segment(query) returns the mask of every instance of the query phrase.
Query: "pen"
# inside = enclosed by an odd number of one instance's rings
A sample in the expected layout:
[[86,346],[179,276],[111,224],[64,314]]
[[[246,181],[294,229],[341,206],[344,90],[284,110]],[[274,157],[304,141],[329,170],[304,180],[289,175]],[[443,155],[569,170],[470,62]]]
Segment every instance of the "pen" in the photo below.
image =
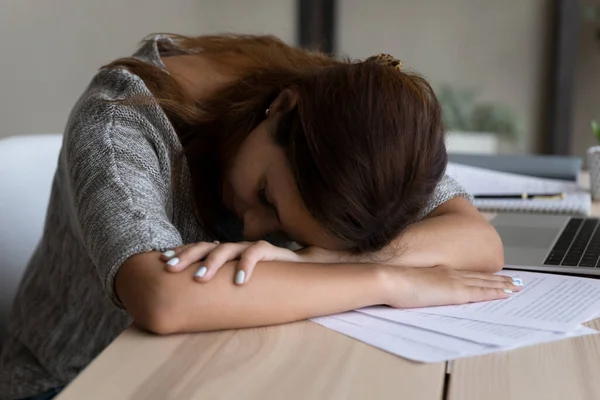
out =
[[565,193],[545,193],[541,194],[529,193],[520,193],[515,194],[475,194],[474,197],[476,199],[511,199],[534,200],[563,200],[565,197]]

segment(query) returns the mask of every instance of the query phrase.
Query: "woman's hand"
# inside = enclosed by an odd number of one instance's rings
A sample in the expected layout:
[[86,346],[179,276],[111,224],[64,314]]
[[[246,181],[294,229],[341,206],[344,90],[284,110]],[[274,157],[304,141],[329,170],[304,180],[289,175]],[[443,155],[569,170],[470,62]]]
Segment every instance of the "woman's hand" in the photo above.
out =
[[508,298],[511,293],[519,291],[524,283],[518,278],[512,278],[507,276],[476,272],[456,270],[447,267],[440,266],[429,268],[412,268],[386,267],[387,295],[387,305],[396,308],[411,308],[458,304]]
[[249,280],[256,264],[261,261],[276,261],[299,262],[304,261],[302,256],[290,250],[272,245],[264,240],[256,242],[239,242],[235,243],[203,242],[195,243],[183,246],[162,253],[161,259],[166,262],[168,271],[179,272],[184,270],[195,262],[204,261],[195,274],[195,279],[202,282],[208,282],[220,268],[228,261],[239,260],[234,278],[234,282],[239,285],[243,284]]

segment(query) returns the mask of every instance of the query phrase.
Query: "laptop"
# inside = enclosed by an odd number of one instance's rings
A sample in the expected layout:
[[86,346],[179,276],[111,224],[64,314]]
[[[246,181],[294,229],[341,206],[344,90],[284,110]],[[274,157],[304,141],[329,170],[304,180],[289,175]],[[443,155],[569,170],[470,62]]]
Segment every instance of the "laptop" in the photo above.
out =
[[577,217],[553,215],[517,213],[500,213],[491,222],[501,237],[504,245],[505,257],[505,263],[508,269],[527,270],[579,275],[600,276],[600,222],[598,218]]

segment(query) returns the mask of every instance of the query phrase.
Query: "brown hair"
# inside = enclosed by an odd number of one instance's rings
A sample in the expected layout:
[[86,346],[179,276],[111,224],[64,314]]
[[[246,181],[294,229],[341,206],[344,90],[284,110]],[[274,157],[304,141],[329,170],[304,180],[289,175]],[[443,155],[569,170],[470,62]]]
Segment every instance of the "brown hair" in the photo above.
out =
[[110,65],[124,67],[141,77],[171,120],[180,138],[193,179],[198,209],[205,227],[215,230],[222,205],[218,198],[222,161],[233,156],[246,136],[262,121],[271,101],[285,88],[291,87],[299,94],[297,106],[283,116],[275,132],[275,139],[285,150],[301,196],[311,214],[347,249],[358,252],[369,252],[381,249],[419,218],[435,187],[443,175],[447,160],[440,109],[433,90],[423,78],[382,64],[371,58],[363,62],[341,61],[288,46],[273,36],[230,36],[174,37],[174,49],[195,50],[235,71],[239,77],[207,99],[199,101],[187,97],[174,79],[160,69],[133,59],[119,60]]

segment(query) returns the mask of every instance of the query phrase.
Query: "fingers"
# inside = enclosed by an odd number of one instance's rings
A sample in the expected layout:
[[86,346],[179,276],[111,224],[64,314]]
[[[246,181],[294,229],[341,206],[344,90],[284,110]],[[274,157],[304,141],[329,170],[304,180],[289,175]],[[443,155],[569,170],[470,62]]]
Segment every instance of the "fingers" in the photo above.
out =
[[523,286],[523,281],[519,278],[497,275],[495,275],[502,279],[492,279],[486,274],[481,277],[464,279],[464,285],[466,285],[469,292],[469,302],[490,301],[488,300],[504,299],[509,297],[514,293],[519,292]]
[[523,282],[521,278],[516,277],[512,277],[503,275],[479,272],[465,271],[461,273],[461,278],[472,279],[476,279],[496,282],[509,283],[515,286],[519,287],[523,287]]
[[469,302],[477,302],[504,299],[508,298],[511,294],[503,290],[505,289],[496,288],[484,287],[471,286],[469,289],[469,295],[470,299]]
[[496,289],[505,290],[510,294],[511,293],[520,291],[522,289],[522,285],[516,285],[512,279],[504,280],[493,280],[474,278],[469,279],[465,279],[464,284],[468,286],[477,287],[492,288]]
[[259,261],[268,260],[272,260],[276,258],[281,261],[282,259],[275,254],[279,248],[276,247],[265,241],[259,241],[246,249],[241,256],[235,276],[234,282],[238,285],[241,285],[245,283],[249,280],[256,265]]
[[252,247],[243,253],[238,264],[237,270],[234,279],[234,283],[238,285],[242,285],[249,280],[255,267],[257,262],[261,261],[263,255],[257,250],[252,250]]
[[511,277],[503,275],[488,273],[484,272],[466,271],[461,271],[461,276],[465,278],[474,278],[490,280],[497,281],[507,281],[505,280],[511,281]]
[[265,241],[259,241],[252,244],[244,250],[240,257],[234,279],[234,284],[241,285],[249,281],[254,270],[258,262],[263,261],[273,261],[298,262],[299,257],[296,253],[288,249],[277,247]]
[[166,262],[168,261],[179,254],[186,249],[195,245],[197,244],[195,243],[191,243],[193,244],[189,244],[170,249],[169,249],[162,253],[160,257],[161,261]]
[[204,242],[183,246],[176,249],[166,251],[160,258],[166,262],[168,271],[178,272],[183,270],[193,263],[203,261],[194,275],[194,279],[201,282],[208,282],[227,261],[239,260],[233,279],[235,284],[240,285],[248,282],[257,263],[261,261],[271,261],[276,260],[280,261],[297,262],[300,257],[293,251],[275,246],[265,241],[249,242],[227,243],[221,244],[217,242],[210,243]]
[[208,254],[218,246],[218,243],[201,242],[187,245],[172,250],[168,250],[161,255],[161,259],[166,262],[166,269],[171,272],[178,272],[182,271],[190,265],[205,258]]
[[468,293],[467,297],[469,302],[487,301],[491,300],[508,298],[512,294],[520,291],[524,284],[521,278],[496,274],[484,273],[468,271],[460,272],[460,278]]
[[[216,245],[208,255],[203,264],[198,270],[195,275],[195,279],[201,281],[205,282],[211,279],[214,275],[226,262],[238,259],[242,254],[245,249],[249,247],[248,242],[243,242],[239,243],[227,243]],[[242,276],[242,282],[246,281],[245,277]],[[236,271],[236,281],[238,277],[238,273]]]

